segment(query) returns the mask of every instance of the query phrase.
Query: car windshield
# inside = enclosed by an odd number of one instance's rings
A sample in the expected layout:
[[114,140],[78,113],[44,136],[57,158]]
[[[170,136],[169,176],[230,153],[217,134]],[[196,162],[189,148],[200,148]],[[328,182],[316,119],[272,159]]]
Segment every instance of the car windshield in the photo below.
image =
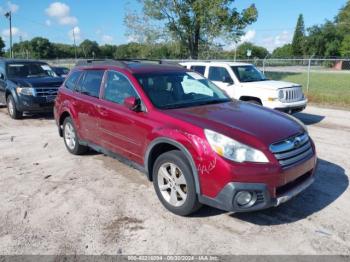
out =
[[67,68],[61,67],[58,67],[54,68],[54,71],[58,74],[63,75],[61,74],[66,74],[66,76],[69,72],[69,69]]
[[256,67],[250,65],[247,65],[243,66],[233,66],[231,67],[240,82],[253,82],[264,81],[268,80],[264,75],[263,73],[259,71]]
[[222,103],[232,101],[229,97],[215,85],[197,73],[193,72],[175,72],[177,73],[144,74],[136,75],[136,77],[153,104],[160,109],[167,109],[187,107],[197,106],[218,103]]
[[16,63],[11,63],[7,64],[7,73],[8,77],[13,78],[15,77],[20,78],[41,77],[57,77],[56,73],[51,69],[51,67],[46,64],[40,63],[27,62],[21,63],[23,62],[20,62]]

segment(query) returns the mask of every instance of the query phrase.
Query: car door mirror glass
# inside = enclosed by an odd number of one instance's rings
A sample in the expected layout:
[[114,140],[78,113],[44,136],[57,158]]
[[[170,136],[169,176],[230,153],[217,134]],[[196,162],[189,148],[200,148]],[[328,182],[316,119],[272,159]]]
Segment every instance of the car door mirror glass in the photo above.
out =
[[0,80],[5,80],[5,75],[2,73],[0,73]]

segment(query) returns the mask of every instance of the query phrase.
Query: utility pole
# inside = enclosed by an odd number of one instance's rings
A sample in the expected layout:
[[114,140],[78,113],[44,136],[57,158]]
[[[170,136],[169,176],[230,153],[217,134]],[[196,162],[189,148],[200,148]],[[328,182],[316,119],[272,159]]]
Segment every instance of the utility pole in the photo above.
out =
[[12,43],[12,16],[11,11],[9,11],[5,13],[5,17],[9,19],[10,33],[10,58],[13,58]]
[[75,35],[75,28],[74,26],[72,30],[73,34],[74,43],[75,55],[75,60],[77,60],[77,49]]

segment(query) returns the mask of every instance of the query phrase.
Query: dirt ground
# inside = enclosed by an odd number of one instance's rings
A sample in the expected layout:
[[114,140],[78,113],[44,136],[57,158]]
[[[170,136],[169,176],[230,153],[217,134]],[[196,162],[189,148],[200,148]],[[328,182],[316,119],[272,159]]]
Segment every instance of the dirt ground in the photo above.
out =
[[319,159],[316,182],[305,192],[280,207],[258,212],[241,214],[233,214],[207,207],[202,208],[195,216],[185,218],[176,216],[165,210],[158,200],[151,184],[142,173],[114,159],[92,152],[84,156],[74,156],[68,153],[58,133],[53,119],[48,116],[35,116],[16,121],[10,119],[4,108],[0,109],[0,255],[13,254],[217,254],[350,254],[350,192],[349,185],[350,163],[350,112],[346,111],[310,107],[303,113],[296,115],[308,125],[309,130],[316,143]]

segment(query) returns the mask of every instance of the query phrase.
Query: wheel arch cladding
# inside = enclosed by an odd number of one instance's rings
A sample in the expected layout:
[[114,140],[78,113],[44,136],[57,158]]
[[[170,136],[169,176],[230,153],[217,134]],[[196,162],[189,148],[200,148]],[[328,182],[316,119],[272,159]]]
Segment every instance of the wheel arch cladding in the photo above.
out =
[[63,125],[64,121],[67,117],[71,117],[70,113],[68,111],[64,111],[60,116],[59,121],[59,130],[61,138],[63,135],[63,131],[61,127]]
[[154,163],[158,156],[164,153],[175,149],[181,151],[185,156],[190,166],[194,179],[196,191],[197,194],[200,194],[200,185],[198,173],[195,163],[189,151],[185,146],[178,142],[168,138],[162,137],[156,139],[150,143],[146,152],[145,157],[145,168],[147,172],[147,176],[150,181],[152,181],[152,175]]

